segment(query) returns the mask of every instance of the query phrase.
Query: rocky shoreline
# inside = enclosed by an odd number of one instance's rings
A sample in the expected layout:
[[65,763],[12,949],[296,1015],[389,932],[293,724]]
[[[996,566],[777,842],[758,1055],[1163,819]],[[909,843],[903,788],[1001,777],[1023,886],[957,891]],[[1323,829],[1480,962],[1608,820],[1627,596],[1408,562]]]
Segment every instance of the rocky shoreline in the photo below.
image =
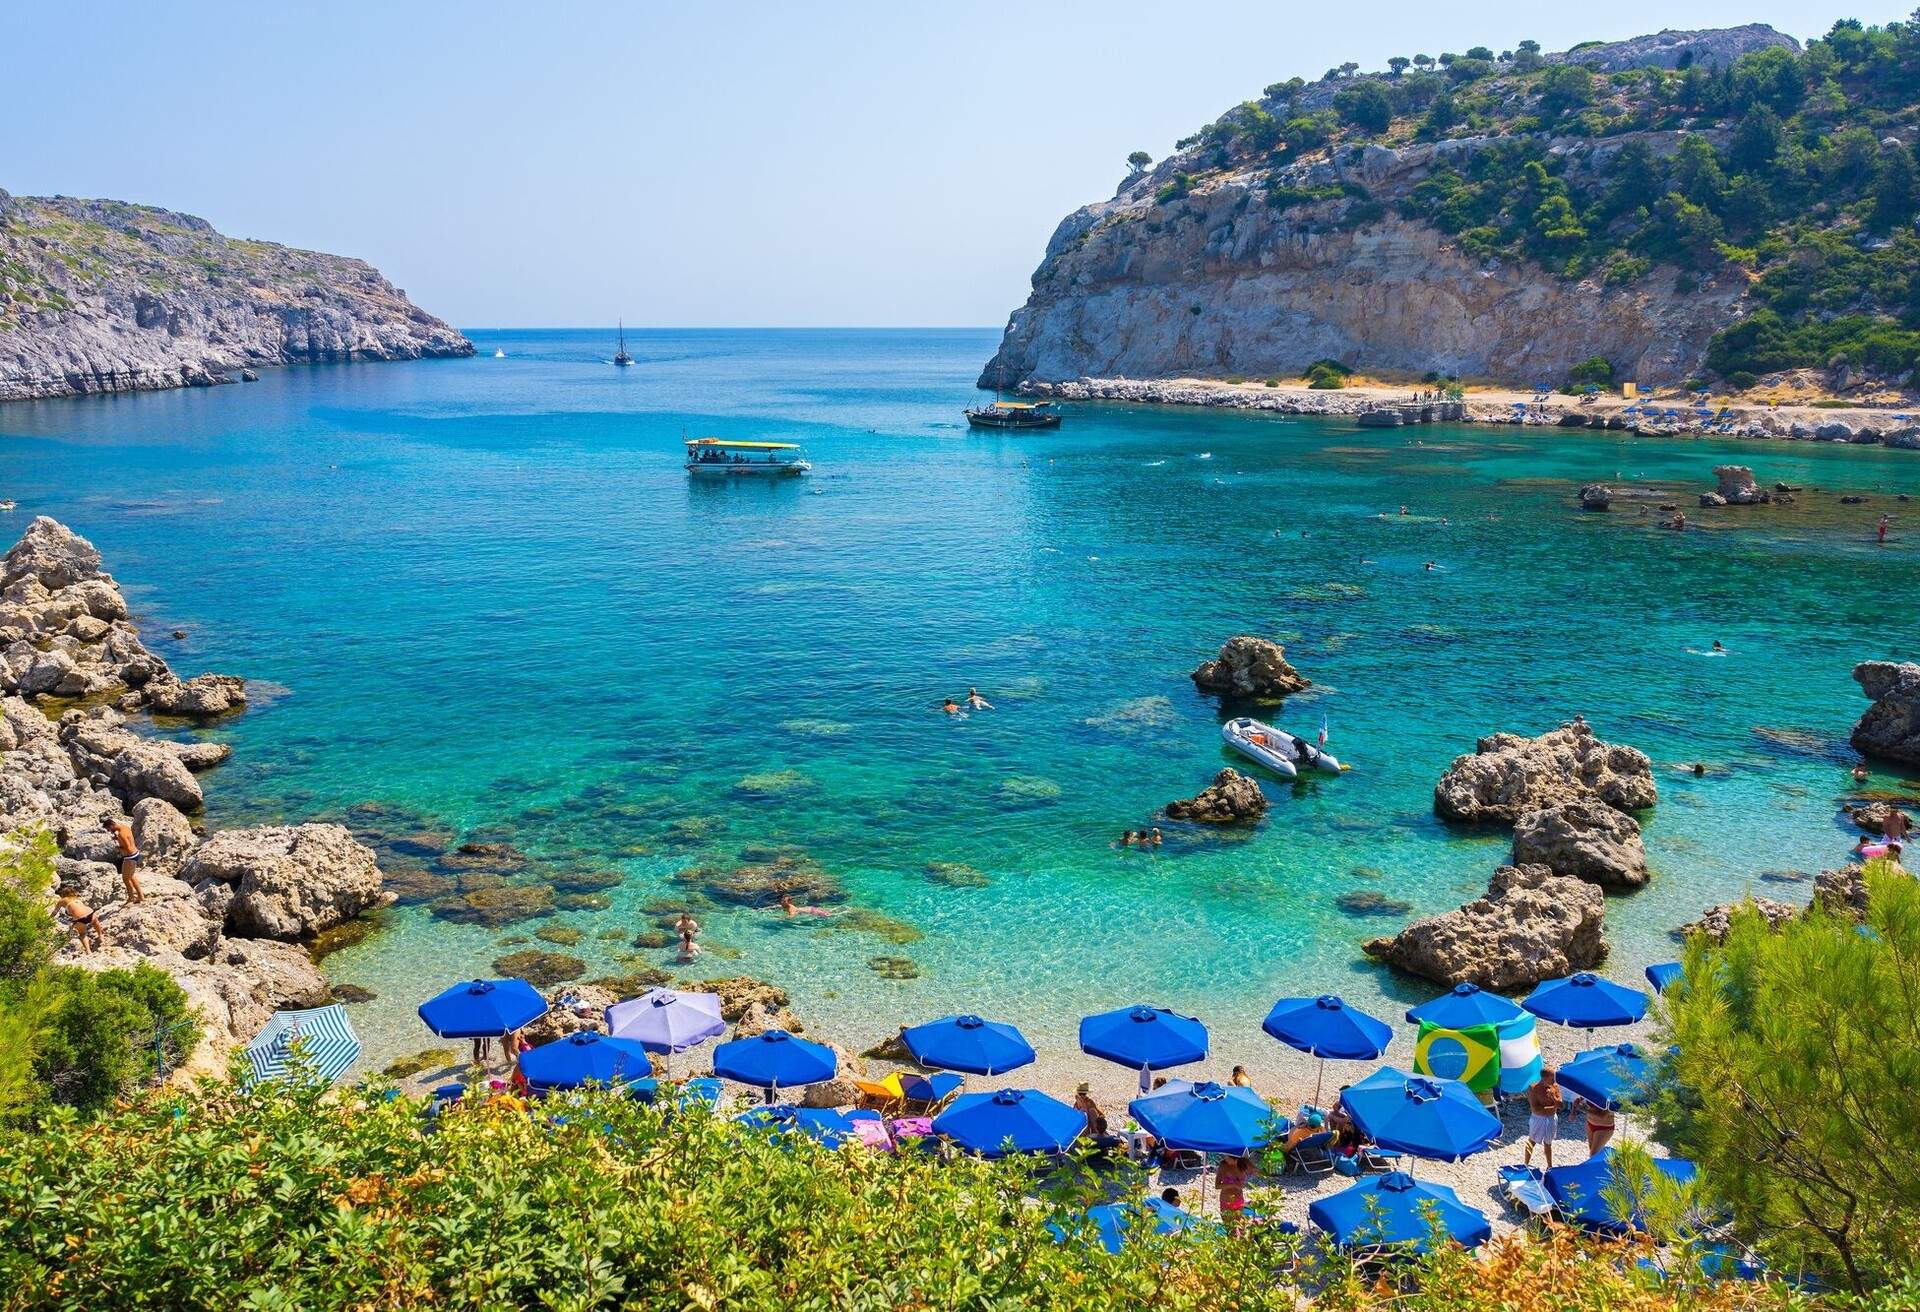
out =
[[[1583,428],[1670,437],[1717,436],[1758,440],[1819,441],[1920,451],[1920,425],[1871,408],[1821,410],[1808,407],[1728,406],[1726,418],[1713,422],[1687,412],[1683,401],[1647,402],[1658,414],[1625,413],[1630,403],[1616,398],[1587,405],[1563,396],[1535,403],[1530,392],[1500,392],[1481,395],[1472,393],[1450,405],[1447,415],[1427,421],[1511,427]],[[1022,395],[1059,400],[1181,405],[1352,420],[1415,405],[1410,396],[1424,387],[1317,390],[1289,382],[1272,386],[1193,378],[1149,379],[1085,377],[1068,382],[1023,381],[1016,390]]]

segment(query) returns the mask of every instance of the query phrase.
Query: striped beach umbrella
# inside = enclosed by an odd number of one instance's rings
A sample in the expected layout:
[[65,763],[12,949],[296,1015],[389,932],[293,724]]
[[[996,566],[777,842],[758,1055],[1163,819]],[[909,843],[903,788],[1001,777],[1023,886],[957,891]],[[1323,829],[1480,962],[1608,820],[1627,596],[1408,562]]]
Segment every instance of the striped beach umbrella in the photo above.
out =
[[253,1083],[288,1077],[302,1062],[320,1079],[331,1084],[359,1058],[362,1046],[348,1019],[344,1007],[336,1004],[313,1009],[276,1012],[244,1051],[251,1066]]

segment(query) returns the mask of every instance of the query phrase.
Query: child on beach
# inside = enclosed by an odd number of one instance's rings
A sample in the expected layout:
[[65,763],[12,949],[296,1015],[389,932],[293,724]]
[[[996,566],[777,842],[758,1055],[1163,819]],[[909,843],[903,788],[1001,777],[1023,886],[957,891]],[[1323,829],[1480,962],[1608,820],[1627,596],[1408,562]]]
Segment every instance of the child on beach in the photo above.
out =
[[72,884],[61,884],[57,891],[56,910],[67,917],[70,934],[85,954],[90,954],[97,948],[105,946],[98,915],[80,896],[78,888]]

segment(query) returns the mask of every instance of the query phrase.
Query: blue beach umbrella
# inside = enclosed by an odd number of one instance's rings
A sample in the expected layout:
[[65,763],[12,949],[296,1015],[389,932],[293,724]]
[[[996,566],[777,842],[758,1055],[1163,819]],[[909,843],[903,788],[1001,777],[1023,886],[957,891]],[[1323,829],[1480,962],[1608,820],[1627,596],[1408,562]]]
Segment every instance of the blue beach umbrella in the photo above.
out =
[[994,1159],[1011,1153],[1064,1151],[1086,1127],[1087,1119],[1082,1111],[1034,1089],[1004,1089],[992,1092],[963,1095],[931,1122],[934,1133],[982,1156]]
[[813,1109],[779,1105],[755,1108],[735,1118],[738,1123],[779,1132],[804,1133],[830,1148],[837,1148],[858,1136],[856,1123],[860,1121],[880,1122],[879,1114],[874,1112],[848,1112],[835,1109]]
[[1417,1180],[1405,1172],[1394,1171],[1369,1178],[1331,1197],[1315,1200],[1309,1207],[1310,1222],[1332,1235],[1339,1247],[1408,1244],[1418,1253],[1429,1248],[1435,1234],[1429,1214],[1435,1214],[1446,1237],[1470,1249],[1491,1239],[1491,1224],[1482,1212],[1462,1202],[1451,1187]]
[[837,1069],[837,1059],[832,1050],[822,1045],[798,1038],[781,1029],[772,1029],[754,1036],[719,1045],[714,1049],[713,1070],[718,1076],[765,1090],[770,1101],[775,1090],[821,1082],[833,1077]]
[[[1608,1235],[1621,1235],[1644,1227],[1644,1221],[1637,1210],[1625,1215],[1607,1197],[1607,1193],[1623,1182],[1616,1173],[1614,1150],[1610,1145],[1579,1164],[1553,1168],[1545,1173],[1545,1186],[1564,1217],[1583,1228]],[[1654,1158],[1651,1162],[1656,1172],[1679,1184],[1691,1182],[1698,1174],[1693,1162],[1680,1159]]]
[[[676,1105],[682,1109],[697,1106],[716,1107],[722,1099],[724,1092],[721,1081],[712,1077],[699,1077],[682,1082]],[[650,1077],[632,1081],[627,1086],[628,1092],[638,1101],[649,1104],[657,1102],[661,1080]]]
[[255,1083],[285,1078],[297,1064],[304,1063],[316,1077],[329,1084],[340,1077],[359,1057],[362,1048],[343,1007],[337,1004],[313,1009],[276,1012],[244,1050]]
[[548,1003],[531,984],[520,978],[476,980],[450,988],[418,1007],[419,1018],[437,1035],[444,1038],[479,1038],[500,1036],[520,1028],[548,1012]]
[[1558,1079],[1559,1084],[1588,1102],[1604,1108],[1615,1108],[1645,1100],[1651,1067],[1634,1044],[1622,1043],[1585,1050],[1559,1068]]
[[1458,1030],[1480,1025],[1501,1025],[1526,1013],[1519,1005],[1496,993],[1489,992],[1469,981],[1454,986],[1449,992],[1408,1010],[1405,1014],[1406,1021],[1413,1024],[1430,1023],[1438,1027]]
[[684,993],[657,987],[639,997],[614,1004],[605,1010],[609,1034],[638,1042],[650,1052],[679,1053],[726,1032],[726,1024],[721,1015],[719,995],[707,993]]
[[1438,1077],[1417,1076],[1388,1065],[1347,1089],[1341,1099],[1360,1130],[1379,1148],[1437,1160],[1456,1161],[1486,1149],[1498,1137],[1502,1124],[1461,1081]]
[[1010,1024],[988,1021],[972,1014],[949,1017],[905,1029],[903,1039],[909,1051],[921,1065],[980,1075],[999,1075],[1035,1061],[1035,1051],[1019,1030]]
[[[1159,1197],[1149,1196],[1138,1201],[1095,1205],[1087,1209],[1087,1215],[1094,1227],[1094,1237],[1108,1253],[1119,1253],[1124,1245],[1128,1232],[1137,1224],[1150,1222],[1153,1233],[1165,1235],[1180,1232],[1198,1224],[1192,1215]],[[1070,1235],[1058,1222],[1048,1222],[1047,1228],[1057,1242],[1066,1242]]]
[[1164,1008],[1137,1005],[1084,1018],[1079,1025],[1079,1040],[1082,1051],[1140,1072],[1140,1088],[1144,1092],[1149,1088],[1151,1072],[1204,1060],[1208,1050],[1207,1028],[1197,1019],[1181,1016]]
[[1664,994],[1671,985],[1684,976],[1684,968],[1680,962],[1662,962],[1647,966],[1644,973],[1649,983],[1656,992]]
[[530,1089],[536,1092],[579,1088],[591,1083],[613,1086],[623,1085],[632,1079],[650,1077],[652,1070],[647,1050],[637,1042],[588,1031],[570,1034],[521,1054],[519,1067]]
[[1173,1148],[1204,1152],[1242,1154],[1267,1143],[1275,1133],[1284,1133],[1287,1125],[1252,1088],[1204,1082],[1175,1089],[1170,1086],[1130,1102],[1129,1111],[1144,1129]]
[[1645,1016],[1650,999],[1644,991],[1625,987],[1588,972],[1579,972],[1569,977],[1545,981],[1538,985],[1522,1003],[1526,1010],[1542,1019],[1570,1027],[1586,1029],[1635,1023]]
[[1315,1104],[1319,1103],[1326,1059],[1371,1060],[1380,1056],[1391,1042],[1392,1028],[1385,1022],[1345,1004],[1337,995],[1326,994],[1313,997],[1282,998],[1275,1004],[1261,1026],[1265,1032],[1282,1043],[1320,1059],[1321,1063],[1316,1079]]

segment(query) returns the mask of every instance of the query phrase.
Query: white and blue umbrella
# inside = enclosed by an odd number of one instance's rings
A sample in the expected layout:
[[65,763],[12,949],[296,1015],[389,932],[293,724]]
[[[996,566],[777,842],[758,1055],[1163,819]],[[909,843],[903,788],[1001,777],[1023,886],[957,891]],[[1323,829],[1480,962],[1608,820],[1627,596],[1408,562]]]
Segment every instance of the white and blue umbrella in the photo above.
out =
[[359,1058],[362,1046],[348,1019],[344,1007],[336,1004],[313,1009],[276,1012],[244,1051],[255,1082],[285,1078],[302,1062],[319,1078],[331,1084]]

